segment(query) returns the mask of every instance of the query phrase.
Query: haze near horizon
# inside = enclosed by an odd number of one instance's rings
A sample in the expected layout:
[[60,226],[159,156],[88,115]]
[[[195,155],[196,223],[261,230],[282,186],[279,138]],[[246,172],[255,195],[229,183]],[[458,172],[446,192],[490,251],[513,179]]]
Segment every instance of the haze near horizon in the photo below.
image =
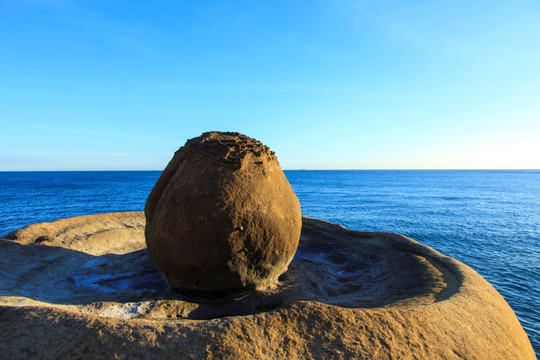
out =
[[536,1],[387,1],[317,0],[310,2],[265,1],[156,3],[138,1],[0,0],[0,111],[3,138],[0,144],[0,171],[25,170],[162,170],[184,142],[208,130],[238,131],[263,142],[276,152],[283,169],[540,169],[540,3]]

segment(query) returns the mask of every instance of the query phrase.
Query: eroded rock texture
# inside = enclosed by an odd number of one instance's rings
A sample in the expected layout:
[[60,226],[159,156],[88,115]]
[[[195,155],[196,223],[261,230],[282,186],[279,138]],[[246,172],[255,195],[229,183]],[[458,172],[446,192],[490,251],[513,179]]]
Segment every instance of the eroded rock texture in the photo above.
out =
[[189,141],[177,151],[152,190],[145,207],[146,223],[145,235],[148,248],[155,264],[165,277],[171,289],[207,290],[264,289],[276,284],[279,276],[286,271],[298,246],[302,223],[300,205],[273,152],[259,141],[238,133],[209,132]]
[[348,230],[338,225],[304,217],[302,235],[297,253],[286,274],[275,289],[227,293],[208,301],[208,296],[172,296],[145,249],[144,230],[145,219],[142,213],[114,213],[84,216],[31,225],[0,238],[0,359],[235,359],[440,359],[533,360],[537,358],[529,340],[515,315],[502,296],[482,277],[466,265],[402,235],[379,232],[363,232]]

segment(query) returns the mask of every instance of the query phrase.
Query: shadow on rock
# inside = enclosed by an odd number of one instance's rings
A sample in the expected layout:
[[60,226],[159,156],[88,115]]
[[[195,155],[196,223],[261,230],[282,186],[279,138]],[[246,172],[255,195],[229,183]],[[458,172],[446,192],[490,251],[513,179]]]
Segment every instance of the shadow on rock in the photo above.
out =
[[304,218],[303,232],[298,250],[287,272],[282,275],[276,288],[263,291],[205,293],[199,292],[171,292],[145,249],[119,254],[92,255],[84,252],[57,246],[48,246],[38,242],[26,245],[7,240],[0,240],[3,255],[0,259],[0,270],[4,275],[0,283],[0,293],[4,303],[9,301],[21,304],[32,300],[57,305],[73,305],[83,307],[85,312],[106,313],[112,316],[177,319],[207,319],[235,315],[245,315],[268,311],[298,301],[314,301],[347,308],[373,308],[394,304],[411,305],[445,300],[458,290],[461,279],[451,260],[420,244],[399,235],[387,233],[366,233],[348,230],[340,226],[313,219]]

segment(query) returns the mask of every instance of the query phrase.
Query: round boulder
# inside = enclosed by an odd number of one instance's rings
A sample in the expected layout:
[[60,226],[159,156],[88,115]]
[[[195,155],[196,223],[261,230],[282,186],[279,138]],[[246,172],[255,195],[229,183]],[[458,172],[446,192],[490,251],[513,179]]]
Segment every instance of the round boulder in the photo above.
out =
[[147,200],[145,208],[146,223],[145,238],[151,257],[173,290],[220,291],[269,288],[277,284],[279,276],[286,272],[298,246],[302,223],[300,204],[282,170],[274,153],[259,141],[238,133],[209,132],[190,140],[178,150],[159,178]]

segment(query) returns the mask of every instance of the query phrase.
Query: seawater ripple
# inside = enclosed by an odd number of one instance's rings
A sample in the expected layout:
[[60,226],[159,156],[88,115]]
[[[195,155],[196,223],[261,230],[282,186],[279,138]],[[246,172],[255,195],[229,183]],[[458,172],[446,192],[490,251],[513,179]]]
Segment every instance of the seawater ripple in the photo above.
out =
[[[463,262],[475,269],[499,291],[513,308],[527,333],[539,358],[540,356],[540,171],[306,171],[285,171],[285,173],[300,201],[304,215],[338,223],[352,229],[367,231],[388,231],[404,234]],[[0,235],[29,224],[73,216],[116,211],[142,211],[147,197],[159,175],[160,171],[119,171],[93,172],[0,172]]]

